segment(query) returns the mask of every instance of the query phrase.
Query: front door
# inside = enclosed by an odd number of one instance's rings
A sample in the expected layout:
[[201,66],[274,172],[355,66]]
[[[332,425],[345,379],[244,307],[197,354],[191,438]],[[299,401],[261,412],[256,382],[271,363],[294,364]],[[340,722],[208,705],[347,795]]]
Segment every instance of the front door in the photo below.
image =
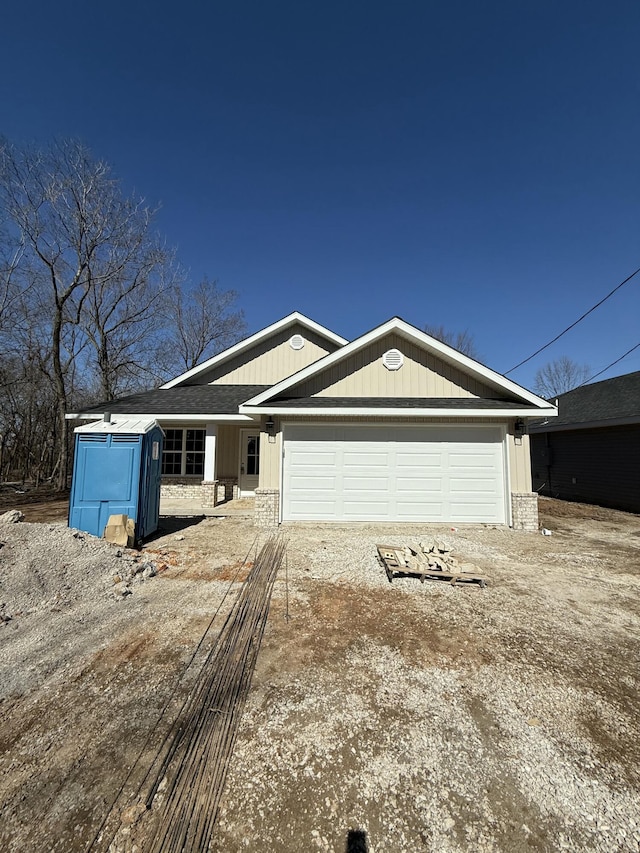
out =
[[253,496],[258,485],[259,473],[259,456],[260,436],[259,432],[252,430],[241,430],[241,435],[239,485],[240,497]]

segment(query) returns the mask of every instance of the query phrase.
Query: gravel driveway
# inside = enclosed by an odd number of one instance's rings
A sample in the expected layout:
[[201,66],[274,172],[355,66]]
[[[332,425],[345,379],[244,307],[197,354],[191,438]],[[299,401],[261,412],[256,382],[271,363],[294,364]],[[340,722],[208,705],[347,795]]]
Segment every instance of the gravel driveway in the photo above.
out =
[[[551,537],[494,528],[459,528],[287,525],[288,559],[276,583],[270,618],[228,776],[213,851],[334,851],[338,853],[412,851],[640,851],[640,701],[638,689],[640,650],[640,517],[628,514],[541,499],[541,518]],[[86,850],[112,805],[123,820],[112,850],[144,850],[147,816],[135,807],[135,784],[189,688],[189,661],[222,601],[235,569],[255,545],[255,530],[239,520],[209,519],[168,532],[149,545],[143,558],[159,566],[158,576],[131,580],[129,596],[113,580],[113,549],[93,539],[85,547],[96,549],[93,572],[85,560],[80,591],[72,581],[79,554],[65,562],[60,556],[73,534],[52,524],[1,527],[0,600],[15,616],[0,629],[2,765],[0,847],[9,850]],[[434,535],[448,539],[460,561],[488,576],[487,589],[406,578],[389,582],[376,560],[375,544],[412,544]],[[19,615],[10,600],[14,590],[24,590],[24,568],[11,541],[19,536],[49,549],[42,590]],[[72,590],[53,613],[52,596],[62,563]]]

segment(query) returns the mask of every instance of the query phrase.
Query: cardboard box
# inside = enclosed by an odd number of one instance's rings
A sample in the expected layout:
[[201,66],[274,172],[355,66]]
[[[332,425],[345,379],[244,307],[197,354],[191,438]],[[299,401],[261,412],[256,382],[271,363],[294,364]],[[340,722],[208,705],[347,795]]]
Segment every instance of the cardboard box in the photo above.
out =
[[109,517],[104,533],[104,538],[108,541],[123,547],[133,547],[135,539],[135,523],[134,519],[130,519],[126,514],[114,514]]

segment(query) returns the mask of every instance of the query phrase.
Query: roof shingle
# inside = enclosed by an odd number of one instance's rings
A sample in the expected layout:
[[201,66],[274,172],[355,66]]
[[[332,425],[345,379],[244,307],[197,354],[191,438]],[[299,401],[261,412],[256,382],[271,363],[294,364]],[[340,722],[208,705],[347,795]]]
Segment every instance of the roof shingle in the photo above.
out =
[[175,415],[229,414],[238,415],[238,407],[244,402],[264,391],[271,386],[255,385],[185,385],[167,389],[157,389],[136,394],[84,408],[82,412],[88,414],[101,414],[105,411],[124,414]]

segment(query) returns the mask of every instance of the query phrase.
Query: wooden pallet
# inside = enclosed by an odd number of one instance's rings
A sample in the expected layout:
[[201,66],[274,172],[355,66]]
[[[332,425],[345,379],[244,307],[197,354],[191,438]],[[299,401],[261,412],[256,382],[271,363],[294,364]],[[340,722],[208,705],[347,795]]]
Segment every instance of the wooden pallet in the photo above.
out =
[[417,577],[422,584],[426,580],[436,580],[447,581],[454,585],[460,582],[465,583],[477,583],[482,588],[486,587],[487,581],[485,577],[473,573],[455,569],[451,570],[439,569],[433,566],[429,566],[427,557],[420,552],[414,552],[416,559],[413,566],[407,566],[402,549],[395,546],[377,545],[378,556],[390,582],[396,577]]

